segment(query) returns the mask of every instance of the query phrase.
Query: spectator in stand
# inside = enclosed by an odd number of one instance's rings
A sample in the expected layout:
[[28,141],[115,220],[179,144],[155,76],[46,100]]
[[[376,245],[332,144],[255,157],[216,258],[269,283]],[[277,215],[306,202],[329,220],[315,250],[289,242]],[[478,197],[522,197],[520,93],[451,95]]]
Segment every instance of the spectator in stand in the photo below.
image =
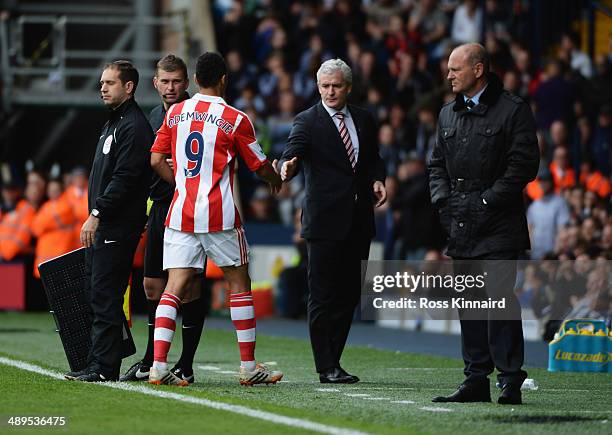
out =
[[612,104],[608,103],[602,107],[599,113],[597,125],[595,129],[593,142],[591,151],[596,170],[598,170],[604,175],[608,177],[612,174],[611,170],[612,154]]
[[397,232],[399,236],[399,243],[396,244],[394,257],[403,260],[422,260],[429,249],[441,249],[445,240],[444,232],[439,222],[437,211],[432,205],[430,200],[429,183],[424,161],[416,152],[411,152],[400,166],[397,172],[398,180],[398,188],[391,206],[394,211],[400,212],[400,217],[397,226]]
[[560,50],[560,55],[569,59],[571,69],[580,73],[585,78],[592,78],[593,73],[591,60],[588,55],[580,50],[580,42],[578,36],[573,33],[564,33],[561,39]]
[[586,116],[582,116],[578,120],[575,127],[574,136],[571,148],[571,155],[574,169],[577,173],[581,173],[581,165],[584,159],[588,159],[591,153],[591,150],[593,146],[593,129],[589,120]]
[[258,77],[258,88],[259,92],[268,105],[273,103],[278,94],[279,83],[282,77],[288,74],[285,69],[282,52],[273,52],[268,58],[266,62],[266,71]]
[[73,215],[75,219],[73,234],[74,246],[81,247],[80,236],[80,232],[82,226],[89,216],[88,201],[88,174],[85,168],[79,166],[72,170],[68,178],[69,184],[63,194],[66,200],[71,206]]
[[0,256],[5,261],[10,261],[20,257],[29,255],[33,252],[31,228],[31,224],[37,211],[43,202],[45,197],[45,192],[46,180],[43,174],[37,171],[30,171],[27,176],[27,180],[24,197],[17,204],[14,210],[4,215],[0,224]]
[[435,62],[443,56],[443,50],[442,43],[445,36],[448,25],[448,19],[444,12],[439,8],[437,0],[421,0],[421,3],[416,4],[410,16],[408,24],[409,38],[422,45],[428,56],[431,61]]
[[9,213],[15,209],[23,193],[23,187],[16,181],[10,180],[2,184],[1,196],[0,201],[0,220],[5,214]]
[[580,179],[579,177],[580,184],[584,186],[586,190],[596,193],[601,199],[609,199],[611,192],[611,183],[601,172],[594,168],[594,166],[590,159],[585,159],[580,166]]
[[533,97],[537,110],[535,115],[538,128],[542,130],[548,130],[551,124],[556,120],[562,120],[566,122],[571,120],[573,112],[574,90],[572,85],[563,77],[564,67],[561,61],[553,59],[548,61],[545,71],[542,75],[542,81],[535,92]]
[[225,56],[228,68],[228,83],[226,91],[226,97],[228,102],[232,105],[241,94],[242,89],[248,86],[255,78],[256,74],[256,70],[252,65],[246,64],[243,61],[242,56],[238,50],[232,50]]
[[33,235],[37,239],[35,252],[34,275],[37,279],[41,277],[37,266],[41,263],[66,253],[77,248],[76,241],[74,237],[76,219],[71,205],[68,200],[67,196],[63,194],[61,181],[57,179],[51,179],[47,185],[47,195],[48,199],[40,208],[34,217],[31,224],[31,231]]
[[576,183],[576,176],[569,159],[569,150],[565,147],[561,146],[554,149],[553,155],[553,159],[549,167],[551,173],[552,173],[555,190],[556,193],[559,193],[566,189],[573,187]]
[[418,119],[415,143],[415,150],[419,157],[427,162],[430,157],[436,141],[436,127],[437,121],[436,114],[432,107],[424,103],[418,110]]
[[271,159],[280,157],[285,146],[287,138],[291,130],[293,123],[293,119],[296,112],[296,103],[294,94],[286,91],[280,93],[278,104],[278,111],[268,119],[268,126],[269,136],[271,143],[271,153],[267,156]]
[[542,170],[538,177],[543,193],[543,197],[533,202],[527,209],[527,219],[531,242],[531,259],[542,259],[544,255],[553,251],[555,247],[555,240],[559,230],[565,226],[569,221],[570,217],[569,209],[565,200],[554,191],[552,175],[549,170]]
[[479,5],[477,0],[463,0],[462,4],[456,9],[453,17],[451,31],[451,38],[453,42],[459,44],[471,42],[479,42],[482,40],[483,26],[483,9]]
[[262,96],[256,93],[256,89],[254,85],[248,83],[241,91],[240,97],[235,101],[235,107],[240,110],[245,111],[252,107],[260,116],[267,114],[267,105],[265,101]]
[[378,135],[379,141],[379,153],[384,163],[386,169],[386,173],[391,174],[397,173],[397,169],[400,162],[399,152],[395,138],[394,131],[389,123],[385,123],[380,126]]

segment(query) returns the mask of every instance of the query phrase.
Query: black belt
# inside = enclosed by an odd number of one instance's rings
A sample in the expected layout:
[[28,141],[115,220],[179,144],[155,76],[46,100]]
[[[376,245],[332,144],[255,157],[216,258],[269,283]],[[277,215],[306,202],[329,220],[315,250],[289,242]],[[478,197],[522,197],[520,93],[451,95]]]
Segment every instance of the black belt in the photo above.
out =
[[487,180],[477,179],[471,179],[457,178],[455,179],[451,179],[451,189],[455,191],[467,192],[474,191],[479,191],[484,190],[491,186],[491,182]]

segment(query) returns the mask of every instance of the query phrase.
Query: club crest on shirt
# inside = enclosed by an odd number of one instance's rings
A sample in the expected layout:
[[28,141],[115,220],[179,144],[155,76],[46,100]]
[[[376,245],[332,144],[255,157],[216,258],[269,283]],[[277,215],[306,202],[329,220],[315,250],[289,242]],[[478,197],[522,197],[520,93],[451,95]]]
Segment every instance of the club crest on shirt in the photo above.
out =
[[108,135],[104,142],[103,148],[102,150],[103,154],[108,154],[110,151],[111,146],[113,139],[113,135]]

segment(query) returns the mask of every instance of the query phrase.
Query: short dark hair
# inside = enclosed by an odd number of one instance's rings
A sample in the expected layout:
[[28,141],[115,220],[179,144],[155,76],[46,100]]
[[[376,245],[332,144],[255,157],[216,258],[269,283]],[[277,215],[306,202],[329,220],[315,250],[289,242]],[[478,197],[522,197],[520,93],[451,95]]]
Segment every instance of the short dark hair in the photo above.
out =
[[160,70],[168,72],[182,71],[186,80],[188,77],[187,67],[185,63],[181,58],[176,56],[172,54],[168,54],[162,58],[157,62],[156,67],[155,75],[157,76],[158,71]]
[[123,84],[124,84],[130,81],[133,82],[134,86],[132,94],[135,94],[139,79],[139,74],[137,70],[132,63],[126,60],[118,60],[109,63],[105,65],[104,70],[109,69],[115,69],[119,71],[119,78]]
[[227,72],[227,67],[224,59],[220,54],[213,52],[207,52],[198,57],[196,65],[196,78],[199,86],[203,88],[209,88],[218,85],[221,79]]

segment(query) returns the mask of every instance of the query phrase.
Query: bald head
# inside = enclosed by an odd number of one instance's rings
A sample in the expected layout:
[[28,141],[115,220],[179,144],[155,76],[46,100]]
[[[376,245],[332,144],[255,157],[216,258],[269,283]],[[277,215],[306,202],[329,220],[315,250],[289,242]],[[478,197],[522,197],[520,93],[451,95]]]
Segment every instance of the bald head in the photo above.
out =
[[483,46],[477,43],[467,43],[459,46],[452,51],[448,63],[449,72],[447,78],[451,83],[452,88],[454,93],[461,93],[470,97],[476,94],[486,85],[490,62],[488,54]]

